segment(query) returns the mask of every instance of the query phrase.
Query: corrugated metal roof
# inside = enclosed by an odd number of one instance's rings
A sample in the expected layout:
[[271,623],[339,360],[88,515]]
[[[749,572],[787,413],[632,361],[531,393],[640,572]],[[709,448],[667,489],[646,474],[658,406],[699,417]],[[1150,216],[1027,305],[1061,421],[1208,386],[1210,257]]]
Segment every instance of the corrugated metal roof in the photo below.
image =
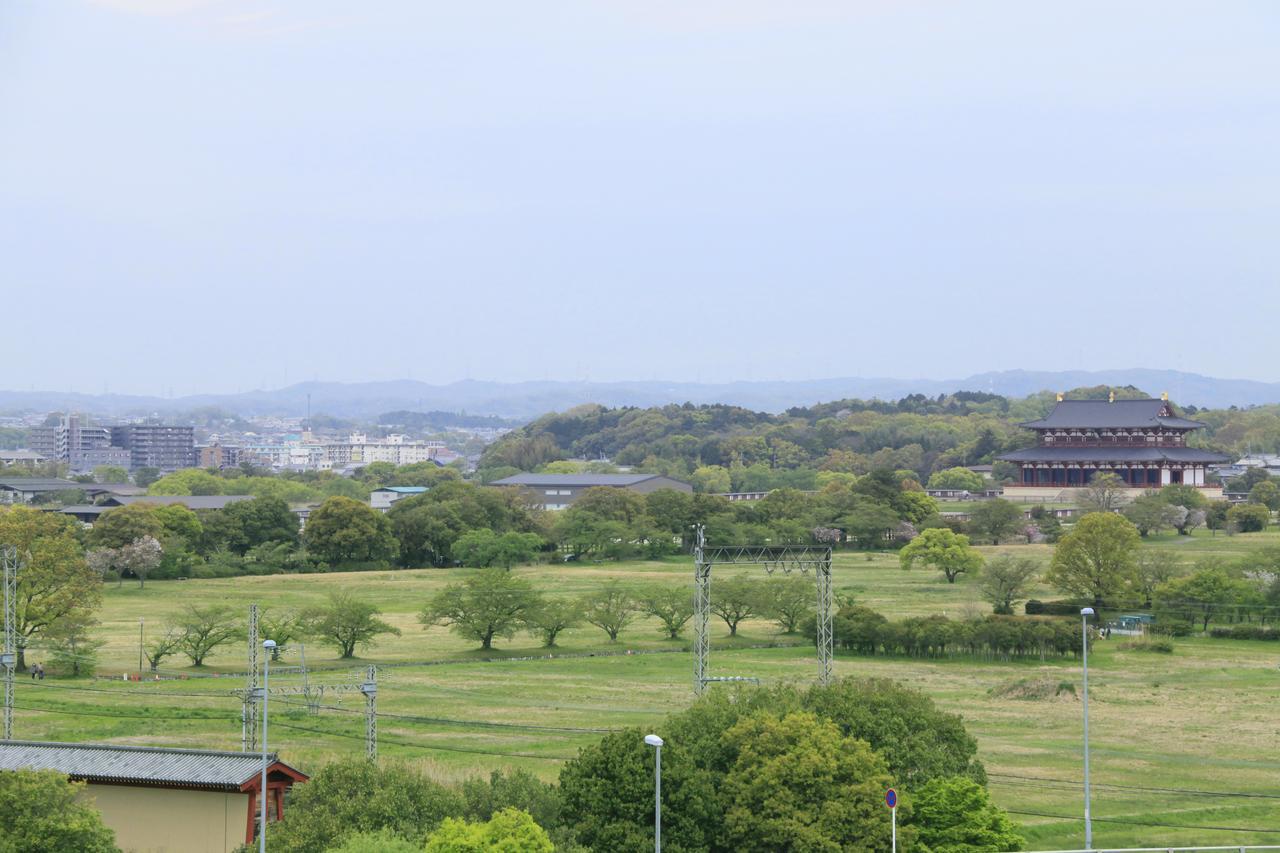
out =
[[[1114,401],[1084,400],[1068,400],[1058,401],[1054,408],[1045,418],[1021,424],[1029,428],[1135,428],[1163,426],[1173,428],[1193,429],[1204,427],[1203,423],[1179,417],[1167,401],[1156,399],[1131,399]],[[1161,412],[1167,409],[1172,414],[1161,417]]]
[[[37,769],[55,770],[73,778],[91,781],[203,787],[237,790],[261,772],[261,755],[252,753],[148,747],[21,741],[0,741],[0,770]],[[275,754],[268,754],[269,763],[279,761]]]
[[491,485],[563,486],[610,486],[625,487],[649,480],[662,475],[650,474],[548,474],[522,473],[491,482]]
[[1165,461],[1191,463],[1214,463],[1229,460],[1227,456],[1193,448],[1113,447],[1036,447],[999,455],[998,459],[1015,462],[1126,462],[1154,462]]
[[392,492],[402,494],[418,494],[427,492],[429,487],[420,486],[394,486],[390,487],[384,487],[374,490],[380,492]]

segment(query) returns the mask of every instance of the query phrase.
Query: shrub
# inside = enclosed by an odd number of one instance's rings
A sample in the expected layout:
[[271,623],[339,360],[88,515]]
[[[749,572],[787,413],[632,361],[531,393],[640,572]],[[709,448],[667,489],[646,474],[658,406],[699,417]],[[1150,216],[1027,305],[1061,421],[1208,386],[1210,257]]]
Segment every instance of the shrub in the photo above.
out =
[[1209,632],[1210,636],[1215,638],[1241,640],[1254,640],[1273,641],[1280,640],[1280,631],[1272,626],[1250,625],[1235,625],[1212,628]]
[[1168,654],[1172,654],[1174,650],[1174,644],[1171,639],[1162,637],[1147,639],[1141,639],[1123,642],[1118,647],[1123,650]]

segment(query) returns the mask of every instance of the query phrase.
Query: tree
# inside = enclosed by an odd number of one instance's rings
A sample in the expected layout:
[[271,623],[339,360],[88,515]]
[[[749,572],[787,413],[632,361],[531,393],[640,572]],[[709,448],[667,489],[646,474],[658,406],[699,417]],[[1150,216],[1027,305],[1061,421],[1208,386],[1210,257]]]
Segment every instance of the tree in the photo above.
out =
[[[849,849],[881,849],[889,844],[889,827],[884,819],[883,792],[894,783],[887,767],[866,742],[843,736],[836,724],[807,712],[794,712],[780,718],[763,712],[740,720],[724,734],[733,761],[724,778],[720,794],[725,802],[725,843],[737,851],[807,850],[835,853]],[[911,807],[904,801],[899,806],[899,841],[908,849],[913,841],[910,825]]]
[[515,563],[529,562],[534,559],[544,544],[542,538],[538,534],[509,531],[498,535],[486,527],[464,533],[452,544],[452,552],[455,559],[464,565],[483,568],[497,565],[509,570]]
[[28,851],[50,851],[54,853],[117,853],[114,832],[103,823],[101,815],[92,805],[92,797],[86,796],[85,783],[70,781],[64,773],[52,770],[17,769],[0,772],[0,801],[6,804],[0,811],[0,853],[24,853]]
[[230,607],[221,605],[200,606],[189,603],[175,624],[179,634],[177,648],[191,660],[193,666],[202,666],[206,657],[216,648],[242,635],[243,631],[238,618]]
[[1241,532],[1259,532],[1265,529],[1270,522],[1270,511],[1266,506],[1258,504],[1238,504],[1231,507],[1227,513],[1228,523]]
[[109,509],[100,515],[89,534],[88,540],[93,546],[109,548],[120,548],[144,537],[149,537],[157,540],[165,534],[164,525],[156,515],[157,505],[142,502]]
[[348,834],[339,845],[326,848],[325,853],[422,853],[422,845],[405,839],[390,829],[385,828],[377,830],[368,830]]
[[435,595],[419,614],[419,621],[425,626],[440,624],[449,626],[459,636],[480,642],[482,649],[491,649],[494,637],[510,638],[542,601],[527,580],[498,569],[484,569],[460,583],[450,584]]
[[365,504],[350,498],[335,496],[327,499],[310,515],[305,529],[304,540],[308,551],[327,563],[336,564],[358,562],[385,562],[396,558],[398,546],[386,516]]
[[228,481],[205,470],[192,468],[179,470],[155,480],[148,487],[148,494],[164,496],[213,495],[224,494],[224,484]]
[[147,466],[144,466],[135,470],[133,474],[134,481],[136,485],[142,488],[148,488],[154,483],[159,480],[162,474],[159,468]]
[[969,532],[990,540],[992,545],[998,545],[1002,539],[1015,535],[1023,525],[1023,510],[1017,505],[1004,499],[993,499],[977,503],[970,512],[967,528]]
[[619,633],[634,621],[637,615],[637,604],[631,593],[622,587],[617,580],[607,582],[581,599],[580,606],[584,621],[605,631],[611,643],[616,642]]
[[268,543],[286,543],[293,546],[298,540],[298,518],[284,499],[270,497],[259,497],[251,500],[239,501],[229,504],[220,511],[225,522],[225,546],[234,553],[243,555],[253,548]]
[[160,666],[164,659],[179,651],[182,639],[182,631],[175,626],[168,626],[162,635],[153,638],[145,648],[145,653],[151,672],[158,672]]
[[76,677],[92,675],[97,665],[97,652],[105,643],[92,639],[89,634],[89,628],[98,623],[94,620],[84,621],[62,620],[50,627],[46,638],[51,646],[51,663],[58,672]]
[[919,845],[932,853],[994,853],[998,851],[1016,851],[1024,849],[1026,842],[1003,810],[993,804],[986,789],[972,780],[964,777],[950,777],[931,780],[915,792],[913,799],[914,813],[910,823],[918,830]]
[[680,634],[693,614],[693,597],[690,590],[684,585],[678,586],[665,586],[654,589],[637,598],[636,603],[641,612],[659,619],[669,639],[678,639]]
[[100,465],[93,468],[93,482],[100,484],[105,484],[109,483],[116,484],[129,482],[129,475],[127,470],[123,467],[112,465]]
[[816,591],[814,582],[810,578],[799,575],[787,575],[768,579],[764,585],[764,611],[778,622],[784,633],[791,634],[796,632],[802,620],[815,610]]
[[1227,529],[1229,522],[1229,511],[1231,507],[1230,503],[1224,500],[1212,501],[1206,511],[1206,518],[1205,523],[1208,528],[1216,534],[1216,531]]
[[281,649],[297,638],[304,635],[308,627],[307,613],[299,610],[282,608],[262,607],[258,613],[258,633],[261,640],[271,639],[276,645],[271,654],[273,662],[278,660]]
[[1280,511],[1280,487],[1272,478],[1256,483],[1249,492],[1248,501],[1254,504],[1261,504],[1272,512]]
[[25,670],[25,649],[32,640],[45,636],[52,627],[62,621],[87,621],[101,604],[102,584],[100,576],[88,566],[76,537],[77,526],[73,519],[54,513],[46,513],[23,506],[0,508],[0,543],[14,546],[18,554],[17,598],[14,602],[18,643],[16,666]]
[[960,574],[977,572],[982,568],[983,562],[981,555],[970,546],[968,537],[945,528],[931,528],[922,532],[900,551],[900,564],[903,569],[911,569],[917,561],[942,571],[948,583],[953,583]]
[[445,818],[440,827],[428,837],[425,848],[426,853],[485,853],[489,851],[509,851],[521,853],[553,853],[555,848],[547,834],[526,811],[508,808],[497,812],[489,821],[473,823],[453,818]]
[[690,477],[690,481],[697,492],[703,493],[722,494],[730,492],[731,488],[730,472],[722,466],[715,465],[697,467]]
[[357,598],[345,590],[331,592],[327,606],[309,609],[304,616],[305,631],[336,647],[343,659],[352,658],[357,647],[367,647],[373,644],[376,637],[382,634],[400,635],[400,630],[378,618],[381,611],[376,605]]
[[932,490],[948,490],[981,491],[985,489],[986,483],[981,475],[964,467],[954,467],[944,470],[935,472],[929,477],[928,488]]
[[1148,607],[1152,605],[1154,593],[1156,589],[1179,575],[1181,571],[1180,565],[1170,558],[1169,554],[1163,551],[1149,550],[1139,550],[1135,556],[1136,578],[1136,587],[1141,596],[1144,606]]
[[858,498],[852,511],[841,519],[838,524],[845,530],[848,537],[860,547],[867,549],[884,546],[887,542],[887,533],[895,528],[899,521],[899,517],[890,506],[867,498]]
[[1040,568],[1038,563],[1033,559],[1002,554],[988,561],[984,568],[979,587],[982,597],[993,605],[993,609],[996,614],[1012,615],[1016,604],[1026,598]]
[[149,536],[144,536],[115,550],[113,562],[122,579],[125,571],[131,572],[138,580],[140,588],[145,588],[145,580],[149,572],[161,564],[165,552],[159,541]]
[[452,558],[452,547],[468,528],[457,510],[447,503],[412,503],[402,500],[395,503],[387,514],[391,522],[393,532],[400,544],[400,559],[402,564],[408,566],[430,565],[435,566],[447,565]]
[[528,630],[540,638],[545,649],[555,647],[558,636],[564,630],[579,625],[582,619],[581,611],[576,601],[560,597],[539,599],[524,617],[524,623]]
[[712,613],[722,619],[728,627],[731,637],[736,636],[738,627],[741,622],[759,614],[767,606],[760,584],[753,581],[744,573],[713,583],[711,592],[710,609]]
[[322,853],[357,833],[383,831],[410,840],[420,849],[426,838],[446,817],[463,813],[463,801],[458,793],[421,775],[405,765],[376,763],[361,758],[327,763],[305,784],[292,789],[284,820],[275,826],[270,836],[272,853]]
[[1185,520],[1188,511],[1183,507],[1176,508],[1168,504],[1158,492],[1148,492],[1136,498],[1122,510],[1122,515],[1136,527],[1140,535],[1145,538],[1149,533],[1158,532],[1163,528],[1170,527]]
[[1157,609],[1170,611],[1174,619],[1184,619],[1194,616],[1201,620],[1201,631],[1207,631],[1209,622],[1225,607],[1240,598],[1241,590],[1239,583],[1232,580],[1222,568],[1210,565],[1199,569],[1189,576],[1173,579],[1157,587],[1153,595]]
[[1104,471],[1095,474],[1086,487],[1082,489],[1078,501],[1085,513],[1097,512],[1102,513],[1113,512],[1123,504],[1127,493],[1125,484],[1119,476],[1111,472]]
[[1136,571],[1135,556],[1140,538],[1138,531],[1130,521],[1115,513],[1093,512],[1081,517],[1070,532],[1064,535],[1056,546],[1046,581],[1066,594],[1092,600],[1097,607],[1105,599],[1123,597],[1134,586]]

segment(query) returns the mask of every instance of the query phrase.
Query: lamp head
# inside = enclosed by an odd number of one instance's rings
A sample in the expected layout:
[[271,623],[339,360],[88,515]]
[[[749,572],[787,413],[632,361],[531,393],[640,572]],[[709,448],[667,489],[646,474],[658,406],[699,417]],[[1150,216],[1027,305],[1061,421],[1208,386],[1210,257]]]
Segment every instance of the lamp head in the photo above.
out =
[[1082,616],[1090,616],[1094,615],[1094,610],[1090,607],[1085,607],[1080,610]]
[[644,741],[647,745],[655,747],[661,747],[664,743],[662,738],[655,734],[649,734],[644,737]]
[[269,650],[275,649],[277,646],[276,641],[269,639],[263,641],[263,648]]

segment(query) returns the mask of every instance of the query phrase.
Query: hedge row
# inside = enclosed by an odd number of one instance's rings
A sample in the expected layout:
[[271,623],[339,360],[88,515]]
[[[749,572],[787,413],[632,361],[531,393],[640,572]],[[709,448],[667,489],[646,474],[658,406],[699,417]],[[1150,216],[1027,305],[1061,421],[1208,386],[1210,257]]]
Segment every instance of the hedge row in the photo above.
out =
[[890,621],[880,614],[865,607],[849,606],[840,609],[833,619],[833,639],[836,647],[864,655],[902,655],[917,657],[971,656],[1001,660],[1077,656],[1081,649],[1081,627],[1078,623],[1060,620],[997,616],[971,621],[955,621],[943,616],[917,617]]

